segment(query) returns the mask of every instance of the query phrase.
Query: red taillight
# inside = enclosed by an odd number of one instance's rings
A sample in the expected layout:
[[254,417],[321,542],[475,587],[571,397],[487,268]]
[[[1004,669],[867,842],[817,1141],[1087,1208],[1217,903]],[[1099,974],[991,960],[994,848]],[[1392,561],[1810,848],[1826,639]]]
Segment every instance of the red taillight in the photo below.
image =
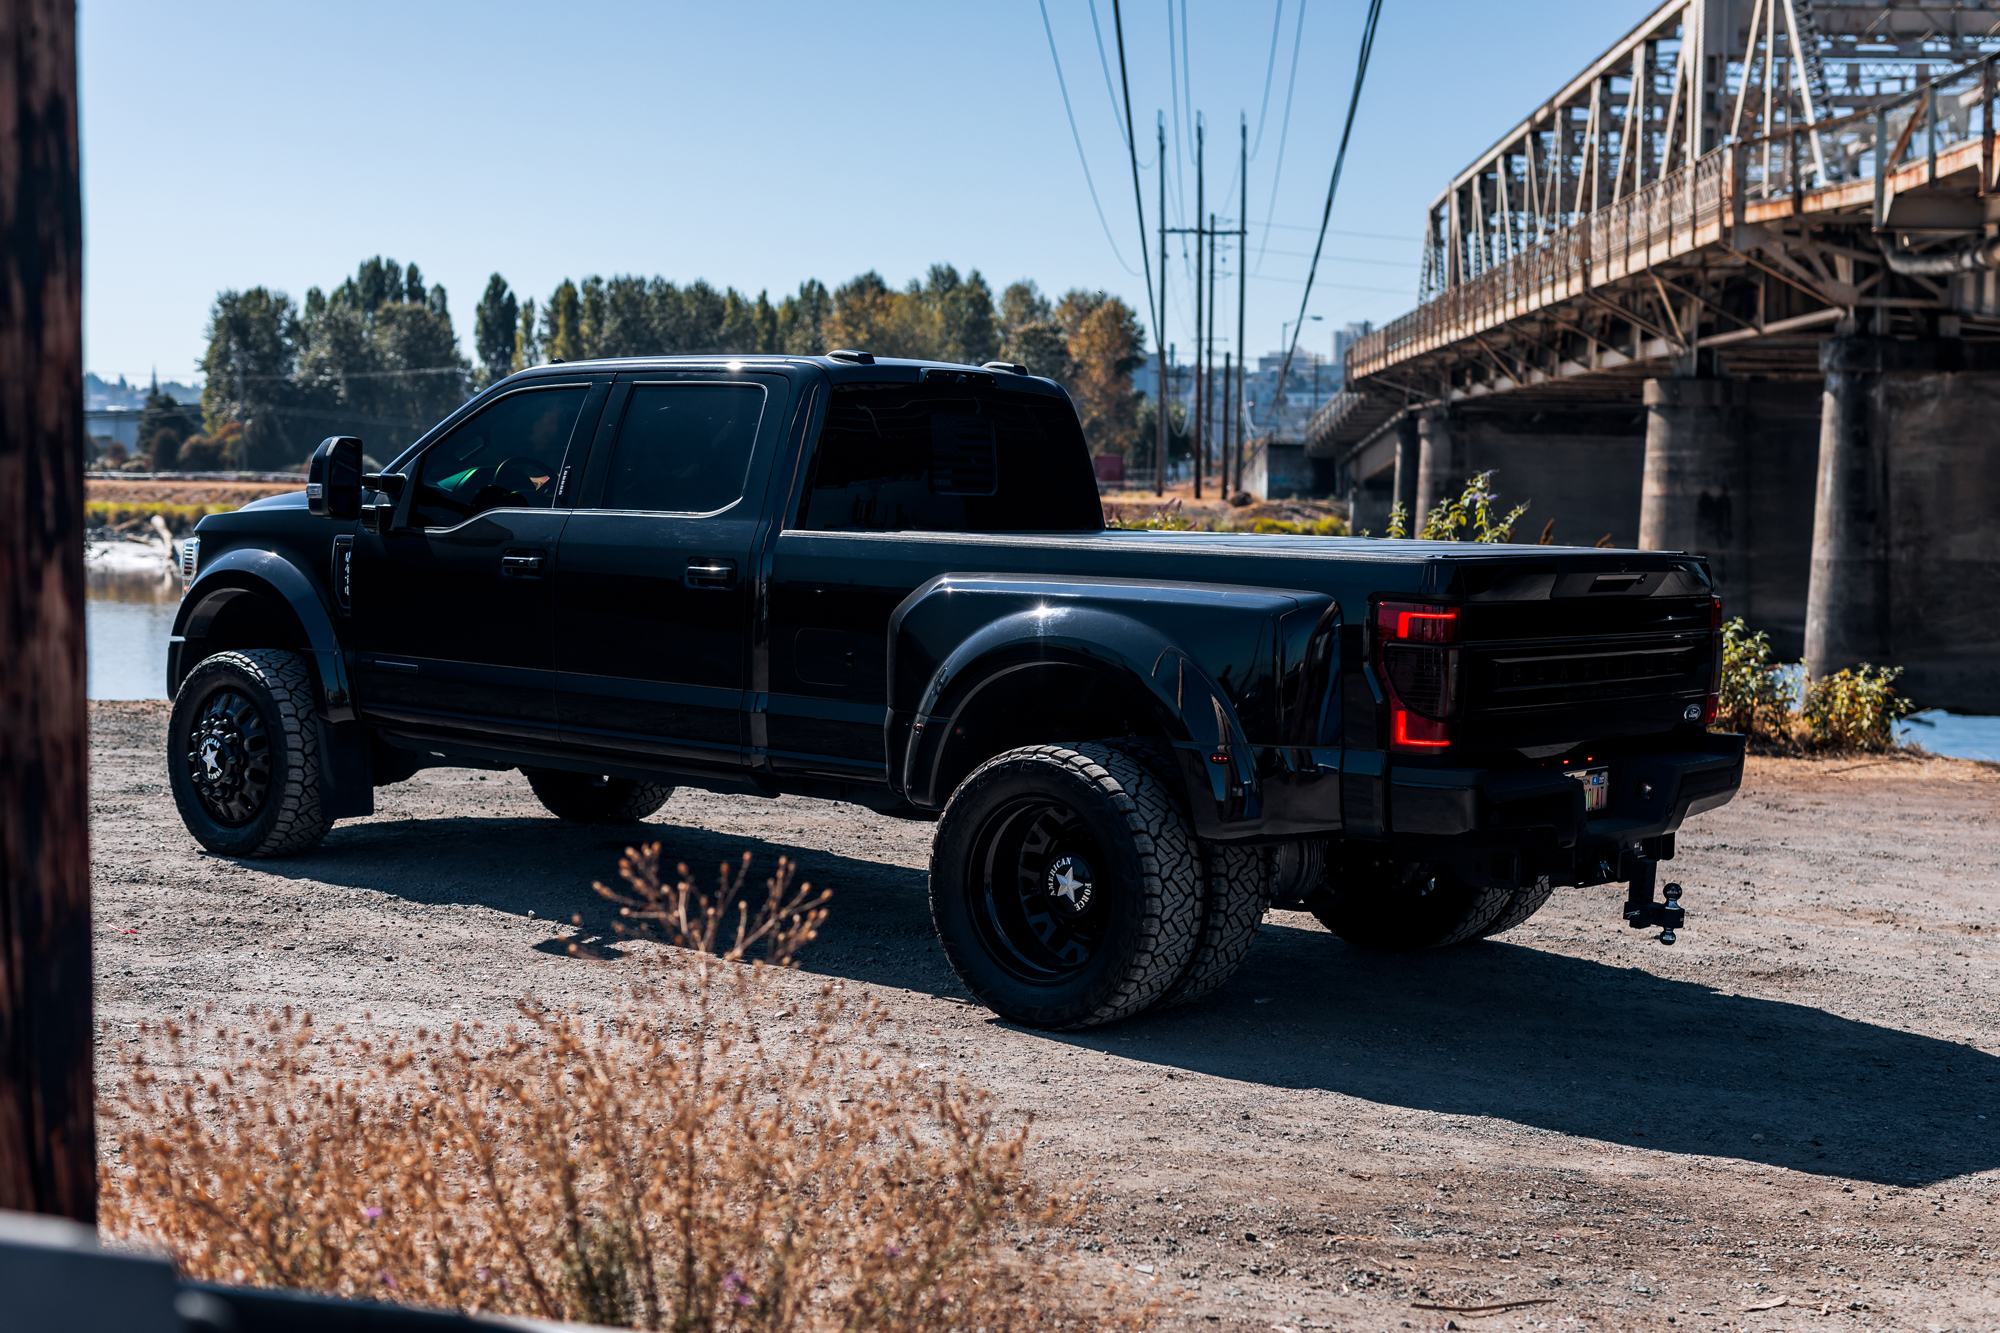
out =
[[1723,624],[1723,609],[1722,600],[1719,595],[1712,594],[1711,601],[1711,629],[1719,631]]
[[1377,606],[1376,627],[1387,638],[1399,641],[1427,643],[1448,643],[1457,641],[1459,612],[1454,608],[1441,606],[1403,603],[1382,603]]
[[1392,704],[1391,742],[1398,748],[1426,749],[1447,747],[1450,743],[1450,723],[1413,714],[1399,705]]
[[1376,667],[1390,695],[1391,715],[1390,740],[1392,749],[1439,750],[1452,744],[1450,718],[1457,710],[1459,690],[1459,650],[1451,646],[1459,640],[1460,611],[1448,606],[1384,601],[1375,608]]

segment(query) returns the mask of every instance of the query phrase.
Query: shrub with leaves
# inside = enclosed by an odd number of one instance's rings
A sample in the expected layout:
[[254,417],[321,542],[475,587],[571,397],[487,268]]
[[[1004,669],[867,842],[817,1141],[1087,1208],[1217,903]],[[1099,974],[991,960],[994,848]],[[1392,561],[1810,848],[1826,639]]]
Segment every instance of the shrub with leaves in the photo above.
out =
[[1775,661],[1766,632],[1750,633],[1744,620],[1739,616],[1723,625],[1723,654],[1716,730],[1744,733],[1756,741],[1769,744],[1786,744],[1791,742],[1796,701],[1795,675]]
[[[1532,501],[1524,501],[1496,520],[1493,510],[1498,498],[1492,487],[1493,469],[1469,478],[1459,495],[1431,507],[1417,536],[1425,540],[1489,543],[1511,542],[1513,528],[1530,507]],[[1407,507],[1398,501],[1392,507],[1384,537],[1398,539],[1409,537],[1413,519]]]
[[685,868],[663,878],[654,846],[626,854],[619,888],[600,886],[626,930],[678,946],[651,977],[605,1019],[520,1001],[517,1021],[496,1032],[477,1024],[403,1039],[322,1027],[288,1008],[212,1032],[221,1063],[198,1069],[196,1021],[153,1027],[120,1055],[105,1114],[120,1130],[101,1182],[104,1232],[168,1247],[188,1278],[652,1329],[781,1331],[1063,1327],[1079,1323],[1054,1245],[1065,1216],[1025,1175],[1026,1124],[1005,1130],[987,1093],[911,1059],[878,1004],[832,981],[793,1001],[771,983],[825,920],[824,903],[782,863],[758,903],[742,895],[749,857],[711,896],[695,890]]
[[1487,470],[1469,479],[1461,493],[1442,504],[1433,506],[1426,516],[1420,537],[1427,540],[1503,543],[1511,540],[1512,528],[1528,510],[1531,502],[1522,502],[1497,521],[1492,512],[1498,497],[1492,490],[1493,470]]
[[1893,683],[1902,675],[1903,667],[1883,668],[1864,663],[1853,669],[1844,669],[1808,685],[1800,711],[1810,742],[1815,748],[1879,752],[1895,748],[1893,723],[1917,711],[1915,705],[1896,690]]

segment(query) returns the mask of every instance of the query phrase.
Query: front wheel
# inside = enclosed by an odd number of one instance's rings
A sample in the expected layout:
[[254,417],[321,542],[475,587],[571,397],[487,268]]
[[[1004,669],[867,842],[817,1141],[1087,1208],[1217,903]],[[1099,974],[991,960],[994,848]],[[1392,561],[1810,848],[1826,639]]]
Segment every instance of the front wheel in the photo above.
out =
[[311,672],[301,655],[289,651],[261,649],[221,652],[199,662],[180,685],[171,713],[168,745],[170,785],[186,828],[210,851],[228,857],[272,857],[305,851],[318,843],[333,825],[321,810],[319,737]]
[[1024,746],[981,764],[954,792],[939,821],[931,862],[930,889],[934,921],[950,965],[976,998],[1005,1019],[1042,1028],[1084,1028],[1135,1015],[1167,995],[1194,956],[1200,917],[1201,878],[1193,835],[1165,785],[1135,758],[1107,745]]

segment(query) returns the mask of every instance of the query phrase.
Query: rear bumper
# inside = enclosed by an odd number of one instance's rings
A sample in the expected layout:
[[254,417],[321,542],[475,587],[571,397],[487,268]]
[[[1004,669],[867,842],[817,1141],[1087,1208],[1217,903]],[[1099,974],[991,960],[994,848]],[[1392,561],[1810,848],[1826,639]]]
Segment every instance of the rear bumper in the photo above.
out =
[[1451,838],[1487,833],[1565,847],[1589,841],[1628,843],[1674,832],[1688,816],[1725,805],[1742,785],[1744,736],[1704,733],[1695,746],[1650,752],[1615,754],[1593,766],[1610,768],[1609,803],[1602,812],[1586,812],[1584,785],[1554,768],[1507,772],[1472,769],[1392,768],[1388,786],[1389,832],[1396,837]]

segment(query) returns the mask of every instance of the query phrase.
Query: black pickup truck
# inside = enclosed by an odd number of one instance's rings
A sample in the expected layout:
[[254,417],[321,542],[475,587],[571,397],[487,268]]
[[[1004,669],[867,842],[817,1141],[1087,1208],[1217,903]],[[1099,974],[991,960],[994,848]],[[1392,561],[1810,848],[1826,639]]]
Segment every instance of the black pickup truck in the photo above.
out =
[[1677,886],[1655,899],[1656,877],[1686,816],[1727,803],[1741,783],[1743,738],[1713,733],[1721,609],[1702,558],[1675,553],[1107,529],[1075,409],[1060,386],[999,362],[976,368],[832,352],[823,357],[658,358],[540,366],[478,394],[380,472],[363,475],[360,440],[331,438],[316,453],[307,490],[204,519],[183,552],[186,592],[170,645],[170,782],[189,830],[224,856],[272,856],[312,848],[338,819],[371,813],[374,789],[439,764],[522,770],[542,804],[562,819],[628,823],[655,813],[677,785],[771,797],[806,793],[936,823],[929,905],[950,961],[975,996],[1008,1019],[1048,1027],[1085,1027],[1205,995],[1228,978],[1271,905],[1310,910],[1349,942],[1396,951],[1459,944],[1519,926],[1560,886],[1628,885],[1623,915],[1632,926],[1680,926]]

